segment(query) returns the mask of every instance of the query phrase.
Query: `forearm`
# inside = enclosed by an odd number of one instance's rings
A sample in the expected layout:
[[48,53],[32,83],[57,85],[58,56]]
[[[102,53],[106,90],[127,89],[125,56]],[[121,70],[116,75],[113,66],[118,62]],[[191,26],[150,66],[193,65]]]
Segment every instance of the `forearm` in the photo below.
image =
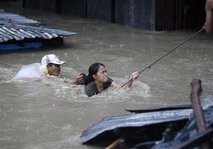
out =
[[212,32],[213,20],[213,13],[212,15],[213,11],[213,0],[207,0],[206,3],[205,7],[206,15],[206,21],[204,26],[207,33],[208,33]]
[[67,80],[64,82],[74,85],[84,85],[84,80],[82,75],[77,75],[75,79],[73,80]]
[[74,80],[66,80],[68,79],[64,80],[64,83],[68,83],[73,85],[77,85],[76,81]]
[[127,88],[131,87],[134,80],[133,78],[130,78],[126,83],[120,86],[120,88]]

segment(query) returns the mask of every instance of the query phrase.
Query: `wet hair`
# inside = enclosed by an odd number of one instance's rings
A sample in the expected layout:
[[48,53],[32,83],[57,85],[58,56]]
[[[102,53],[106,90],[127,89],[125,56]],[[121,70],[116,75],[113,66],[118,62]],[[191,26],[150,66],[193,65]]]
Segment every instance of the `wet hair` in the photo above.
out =
[[54,64],[53,63],[49,63],[45,66],[50,67]]
[[49,63],[45,66],[50,67],[52,67],[52,65],[56,65],[57,66],[59,64]]
[[80,74],[83,75],[84,83],[86,85],[91,82],[94,81],[93,75],[97,74],[98,71],[100,67],[101,66],[105,67],[105,65],[101,63],[95,62],[97,63],[93,63],[89,68],[88,71],[88,75],[83,74],[85,73]]

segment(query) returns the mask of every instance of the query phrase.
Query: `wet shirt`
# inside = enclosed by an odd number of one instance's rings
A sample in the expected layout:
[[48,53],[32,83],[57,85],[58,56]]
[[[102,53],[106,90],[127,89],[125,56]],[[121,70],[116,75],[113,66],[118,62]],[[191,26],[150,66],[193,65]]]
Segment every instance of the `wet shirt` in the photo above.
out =
[[46,77],[51,78],[58,78],[57,76],[53,76],[48,74],[48,70],[46,66],[47,65],[42,65],[39,63],[35,63],[27,65],[22,66],[22,67],[18,72],[13,79],[14,80],[28,80],[32,81],[41,80],[45,79]]
[[[100,93],[98,90],[96,85],[94,81],[92,82],[91,82],[85,86],[85,90],[84,88],[86,95],[87,93],[88,97],[91,97],[92,96]],[[113,81],[110,77],[108,80],[108,81],[103,84],[103,90],[105,90],[110,86]]]

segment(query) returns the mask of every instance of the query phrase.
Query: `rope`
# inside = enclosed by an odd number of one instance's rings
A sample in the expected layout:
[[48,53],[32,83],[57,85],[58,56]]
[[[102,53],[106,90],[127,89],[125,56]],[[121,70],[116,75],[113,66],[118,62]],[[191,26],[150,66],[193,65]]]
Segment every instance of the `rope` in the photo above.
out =
[[[139,75],[140,74],[146,70],[150,68],[155,64],[161,60],[174,51],[179,47],[189,40],[191,39],[204,30],[204,27],[201,28],[203,29],[201,29],[187,38],[178,45],[172,49],[164,55],[156,60],[152,63],[143,69],[144,70],[139,71]],[[121,88],[125,86],[125,85],[131,81],[132,81],[133,78],[130,78],[127,82],[122,85]]]

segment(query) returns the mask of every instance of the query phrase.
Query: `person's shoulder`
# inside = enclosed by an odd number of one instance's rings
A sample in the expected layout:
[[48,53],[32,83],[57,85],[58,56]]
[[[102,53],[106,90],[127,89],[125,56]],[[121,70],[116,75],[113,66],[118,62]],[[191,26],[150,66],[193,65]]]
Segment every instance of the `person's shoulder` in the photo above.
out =
[[85,84],[85,88],[92,89],[96,88],[96,85],[94,81],[91,82],[86,85]]
[[113,80],[114,79],[108,78],[108,82],[113,82]]
[[107,82],[105,82],[105,84],[110,86],[113,81],[111,78],[110,79],[109,77]]
[[98,94],[96,85],[94,81],[92,82],[91,82],[86,85],[85,86],[84,90],[88,97],[89,96],[90,97],[94,95]]
[[104,90],[111,86],[111,85],[113,81],[111,78],[107,78],[109,79],[105,82],[103,88],[104,86]]

